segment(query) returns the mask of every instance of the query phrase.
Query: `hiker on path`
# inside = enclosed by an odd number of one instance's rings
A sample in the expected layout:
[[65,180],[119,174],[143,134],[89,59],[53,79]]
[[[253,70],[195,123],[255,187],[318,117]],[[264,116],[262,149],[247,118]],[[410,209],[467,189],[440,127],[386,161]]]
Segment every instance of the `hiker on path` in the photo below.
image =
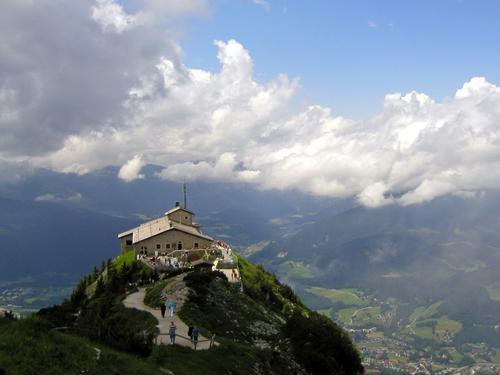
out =
[[169,332],[171,344],[175,344],[176,332],[177,327],[175,325],[173,321],[172,321],[170,326],[169,328]]
[[199,334],[198,330],[196,326],[194,326],[191,334],[191,338],[194,345],[194,349],[196,350],[198,340],[198,336]]
[[162,305],[161,303],[160,307],[162,318],[165,318],[166,306],[164,302],[162,302]]
[[189,325],[188,332],[188,337],[191,338],[192,336],[192,332],[194,328],[192,325]]
[[170,318],[173,318],[174,314],[174,308],[176,304],[176,302],[172,300],[170,301],[169,301],[168,305]]

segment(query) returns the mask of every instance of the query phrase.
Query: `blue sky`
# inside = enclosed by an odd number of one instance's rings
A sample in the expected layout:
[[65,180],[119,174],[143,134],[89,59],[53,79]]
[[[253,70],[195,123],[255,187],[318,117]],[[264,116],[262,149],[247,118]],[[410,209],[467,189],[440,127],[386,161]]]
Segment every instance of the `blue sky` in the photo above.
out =
[[[111,165],[119,167],[118,177],[127,182],[145,178],[142,168],[149,163],[165,167],[156,177],[175,181],[196,180],[251,184],[262,189],[296,189],[309,194],[332,197],[356,197],[363,205],[416,204],[450,193],[469,198],[481,195],[483,190],[500,188],[500,0],[367,0],[351,1],[229,0],[75,0],[65,2],[1,0],[0,9],[0,176],[16,181],[35,168],[47,168],[58,172],[86,174]],[[407,93],[415,90],[423,95],[386,95],[398,92]],[[292,80],[275,79],[282,72]]]
[[184,58],[186,65],[217,71],[219,67],[216,55],[217,50],[212,41],[216,39],[227,40],[233,37],[249,50],[255,65],[255,77],[264,81],[271,79],[279,73],[300,77],[299,104],[316,103],[329,106],[337,113],[352,118],[365,118],[381,110],[383,97],[386,93],[416,90],[441,101],[452,94],[473,76],[484,76],[492,83],[500,83],[500,0],[436,0],[392,1],[384,0],[334,1],[268,0],[269,11],[250,0],[219,0],[210,2],[210,16],[192,19],[181,43],[185,53]]

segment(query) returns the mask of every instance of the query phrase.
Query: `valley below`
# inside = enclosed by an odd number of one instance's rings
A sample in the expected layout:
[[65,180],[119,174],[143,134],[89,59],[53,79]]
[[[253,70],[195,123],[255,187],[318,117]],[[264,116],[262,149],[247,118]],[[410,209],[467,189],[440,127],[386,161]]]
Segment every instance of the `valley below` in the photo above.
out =
[[365,367],[374,371],[414,373],[498,373],[500,369],[500,242],[498,198],[491,197],[481,202],[475,202],[446,198],[412,207],[387,207],[372,209],[354,207],[309,225],[304,225],[300,230],[273,241],[249,257],[277,273],[279,278],[293,287],[308,306],[331,318],[346,329],[355,341],[364,358]]
[[18,316],[28,316],[42,308],[62,302],[63,299],[69,297],[75,285],[78,280],[72,279],[66,274],[49,274],[51,275],[29,276],[9,281],[4,281],[0,282],[0,309],[11,311]]
[[[497,372],[500,368],[500,342],[493,337],[477,342],[476,337],[468,337],[464,329],[469,322],[451,319],[440,310],[443,301],[425,304],[401,302],[394,298],[380,299],[369,292],[353,289],[332,289],[317,287],[306,287],[302,292],[302,297],[306,303],[315,308],[321,313],[331,318],[348,331],[364,358],[364,366],[368,369],[378,369],[391,370],[409,373],[454,373],[470,369],[486,372]],[[480,328],[489,331],[499,336],[500,318],[497,324],[486,325]],[[329,300],[331,307],[324,301],[318,303],[317,298]]]
[[[355,341],[368,371],[408,373],[478,373],[491,374],[500,372],[500,195],[494,191],[474,199],[443,197],[427,203],[405,207],[393,205],[372,209],[361,207],[354,202],[321,200],[298,195],[285,196],[241,189],[200,184],[191,186],[192,205],[200,208],[198,219],[206,232],[231,244],[235,250],[253,262],[261,264],[294,289],[307,306],[331,318],[345,329]],[[162,212],[157,205],[165,191],[163,184],[140,181],[123,187],[108,173],[106,183],[119,193],[116,202],[91,190],[89,177],[65,177],[65,186],[88,186],[84,199],[75,204],[32,201],[39,192],[34,188],[7,192],[9,197],[0,201],[0,237],[3,241],[0,286],[0,307],[25,316],[41,308],[60,302],[69,295],[77,280],[93,266],[119,253],[115,234],[145,219],[160,216]],[[130,198],[134,196],[145,196],[145,191],[155,192],[147,204]],[[120,210],[120,202],[127,200],[126,210]],[[169,186],[172,196],[179,186]]]

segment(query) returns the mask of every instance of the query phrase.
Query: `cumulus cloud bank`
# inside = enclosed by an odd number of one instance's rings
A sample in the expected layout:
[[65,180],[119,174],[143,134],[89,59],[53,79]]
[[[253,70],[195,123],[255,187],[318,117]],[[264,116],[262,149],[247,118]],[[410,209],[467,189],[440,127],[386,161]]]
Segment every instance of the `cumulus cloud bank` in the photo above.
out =
[[[0,141],[0,163],[25,163],[64,172],[85,173],[109,165],[122,165],[118,176],[126,181],[142,178],[141,170],[148,162],[165,166],[158,176],[165,179],[243,182],[265,189],[298,189],[311,194],[332,197],[356,197],[362,204],[373,207],[393,203],[405,205],[427,201],[446,194],[470,197],[482,190],[500,188],[500,88],[481,77],[472,78],[449,99],[439,102],[422,93],[390,94],[385,97],[383,111],[367,120],[359,122],[345,118],[322,106],[294,109],[293,100],[299,81],[281,74],[270,82],[258,82],[253,76],[253,63],[248,51],[235,40],[215,41],[221,68],[215,73],[182,65],[179,48],[164,22],[154,21],[203,10],[203,3],[193,1],[173,15],[151,9],[160,2],[146,2],[133,13],[127,13],[121,5],[110,0],[100,0],[89,6],[86,1],[70,2],[78,11],[57,9],[55,26],[49,29],[25,28],[15,43],[0,43],[0,128],[5,136]],[[33,5],[29,11],[7,0],[11,16],[3,14],[0,18],[28,20],[42,10]],[[28,49],[36,32],[53,34],[40,41],[55,39],[32,52]],[[70,32],[66,43],[78,43],[74,49],[55,37],[68,28]],[[0,27],[12,32],[13,23]],[[68,11],[77,21],[67,21]],[[68,3],[60,3],[59,8],[69,7]]]

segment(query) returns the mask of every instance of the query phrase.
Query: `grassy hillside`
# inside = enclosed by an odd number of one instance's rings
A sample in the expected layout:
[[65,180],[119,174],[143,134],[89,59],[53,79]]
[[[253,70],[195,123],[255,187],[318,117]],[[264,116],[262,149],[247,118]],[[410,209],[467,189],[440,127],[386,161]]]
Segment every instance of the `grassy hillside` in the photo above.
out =
[[[274,275],[265,272],[263,268],[240,259],[243,288],[228,282],[224,275],[218,272],[192,271],[183,278],[190,291],[188,300],[180,313],[182,319],[200,327],[201,332],[216,333],[219,345],[209,350],[196,352],[182,346],[155,346],[156,322],[151,314],[121,306],[125,288],[133,289],[134,285],[155,280],[149,290],[153,305],[170,279],[162,279],[126,255],[103,264],[100,270],[95,270],[81,280],[68,301],[40,311],[37,316],[21,320],[0,319],[0,365],[10,374],[148,374],[152,373],[197,374],[355,374],[363,371],[358,353],[346,333],[328,319],[307,309],[289,287],[279,283]],[[61,326],[68,327],[62,332],[53,329]]]
[[259,350],[249,350],[244,346],[236,344],[229,346],[217,347],[210,351],[200,351],[195,353],[190,349],[177,346],[156,347],[147,359],[128,353],[121,352],[79,336],[53,331],[51,325],[39,318],[28,318],[20,321],[0,319],[0,369],[6,370],[8,374],[70,375],[75,374],[92,374],[155,375],[159,373],[190,374],[205,374],[212,375],[228,373],[245,375],[253,364],[274,360],[271,356],[265,358]]
[[51,330],[53,326],[44,319],[34,317],[18,321],[4,319],[0,319],[0,366],[9,374],[67,375],[74,374],[142,374],[146,375],[158,373],[159,368],[135,356],[110,349],[103,345],[81,337]]

